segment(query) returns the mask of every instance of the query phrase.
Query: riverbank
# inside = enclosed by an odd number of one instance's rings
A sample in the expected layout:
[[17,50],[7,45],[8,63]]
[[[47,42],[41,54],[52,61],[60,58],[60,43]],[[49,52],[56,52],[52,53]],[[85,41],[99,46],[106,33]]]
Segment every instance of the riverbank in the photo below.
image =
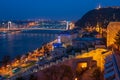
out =
[[16,33],[0,34],[0,54],[1,52],[0,57],[0,61],[3,60],[4,55],[5,56],[9,56],[10,58],[10,60],[12,60],[18,56],[24,55],[25,54],[29,52],[31,52],[39,47],[40,47],[44,44],[48,42],[53,41],[61,31],[50,31],[46,30],[48,31],[44,30],[36,30],[34,31],[29,31],[17,33]]
[[39,57],[44,56],[45,56],[45,48],[48,48],[50,52],[52,49],[52,44],[56,42],[57,42],[57,40],[53,40],[53,41],[47,43],[42,46],[43,47],[38,48],[35,50],[26,54],[21,56],[22,57],[16,58],[10,62],[5,65],[0,67],[0,75],[4,76],[5,78],[7,75],[7,78],[15,75],[16,73],[17,72],[13,73],[13,71],[14,69],[19,68],[24,69],[21,71],[23,71],[28,68],[32,66],[33,65],[35,65],[35,62],[39,60]]

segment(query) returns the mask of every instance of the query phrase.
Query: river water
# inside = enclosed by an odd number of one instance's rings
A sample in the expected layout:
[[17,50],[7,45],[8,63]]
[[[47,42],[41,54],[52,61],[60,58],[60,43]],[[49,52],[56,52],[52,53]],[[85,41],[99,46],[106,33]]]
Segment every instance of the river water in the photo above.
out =
[[18,56],[25,54],[34,50],[42,46],[42,44],[49,42],[57,38],[57,35],[62,31],[58,30],[31,30],[33,31],[28,30],[30,31],[17,32],[4,34],[0,33],[0,60],[5,56],[7,55],[10,56],[11,59],[13,59],[17,56],[20,55]]

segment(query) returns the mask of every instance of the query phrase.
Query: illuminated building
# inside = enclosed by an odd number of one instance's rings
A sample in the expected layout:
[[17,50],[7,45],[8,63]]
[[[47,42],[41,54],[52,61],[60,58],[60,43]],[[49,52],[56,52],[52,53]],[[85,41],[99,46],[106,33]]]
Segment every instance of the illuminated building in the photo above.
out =
[[100,27],[98,23],[97,23],[96,27],[96,31],[99,32],[100,32]]
[[70,30],[74,28],[75,28],[75,24],[72,22],[69,23],[69,28]]
[[101,7],[100,3],[96,9],[99,10]]
[[78,34],[78,32],[74,30],[71,30],[67,31],[61,32],[59,36],[61,37],[61,42],[66,44],[67,45],[72,45],[72,40],[76,38],[77,38]]
[[61,41],[61,36],[58,36],[57,43],[53,43],[53,48],[52,53],[51,51],[52,56],[60,55],[66,52],[66,49]]
[[104,80],[120,80],[120,70],[119,72],[120,68],[120,65],[119,60],[120,62],[120,58],[119,54],[114,54],[107,56],[105,59],[105,63],[104,68],[105,66],[104,75]]
[[105,48],[104,42],[103,42],[102,38],[75,38],[77,39],[73,39],[72,42],[72,43],[75,48],[86,49],[86,51],[88,47],[88,49],[91,48]]
[[107,27],[107,46],[110,46],[114,44],[115,40],[116,39],[114,39],[117,33],[120,29],[120,22],[110,22],[108,26]]
[[61,38],[61,36],[58,36],[57,41],[57,43],[53,43],[53,49],[60,47],[62,47]]
[[54,49],[57,48],[62,47],[62,43],[54,43],[53,45]]
[[58,43],[61,43],[61,36],[58,36],[58,40],[57,38]]
[[37,24],[35,22],[31,22],[27,25],[30,26],[35,26]]

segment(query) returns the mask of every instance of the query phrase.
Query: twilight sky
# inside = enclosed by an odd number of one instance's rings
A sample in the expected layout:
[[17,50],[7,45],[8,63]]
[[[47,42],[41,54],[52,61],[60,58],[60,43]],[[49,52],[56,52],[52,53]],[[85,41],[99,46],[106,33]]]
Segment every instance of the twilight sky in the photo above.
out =
[[0,0],[0,20],[22,19],[40,18],[44,18],[58,20],[76,20],[81,18],[86,12],[95,8],[99,5],[97,4],[101,4],[101,6],[120,6],[120,0]]

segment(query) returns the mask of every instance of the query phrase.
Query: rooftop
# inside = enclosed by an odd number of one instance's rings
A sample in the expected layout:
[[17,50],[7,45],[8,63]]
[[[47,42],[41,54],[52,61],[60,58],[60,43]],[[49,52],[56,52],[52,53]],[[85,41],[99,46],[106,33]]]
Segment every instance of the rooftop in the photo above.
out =
[[78,41],[91,41],[102,40],[102,38],[97,38],[89,37],[91,38],[85,37],[87,38],[77,38],[73,40]]
[[108,25],[108,27],[115,26],[120,26],[120,22],[110,22]]

